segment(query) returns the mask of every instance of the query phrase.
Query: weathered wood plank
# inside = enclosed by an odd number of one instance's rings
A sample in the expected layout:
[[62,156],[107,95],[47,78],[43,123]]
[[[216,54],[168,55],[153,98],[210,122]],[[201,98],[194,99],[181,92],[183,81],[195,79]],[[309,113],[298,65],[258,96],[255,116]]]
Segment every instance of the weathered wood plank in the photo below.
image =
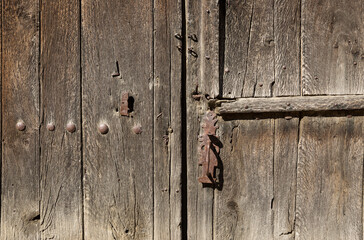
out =
[[[38,1],[21,1],[3,0],[2,5],[3,18],[2,31],[2,64],[2,114],[3,138],[2,167],[1,226],[1,239],[39,239],[39,234],[39,127],[39,85],[38,76],[39,70],[38,66],[39,52],[39,8]],[[27,128],[23,131],[19,131],[14,127],[18,121],[24,121]]]
[[273,175],[274,127],[274,120],[270,119],[263,120],[245,120],[226,122],[220,125],[219,132],[223,147],[220,154],[223,166],[223,182],[222,191],[215,191],[214,218],[214,239],[273,239],[273,211],[272,207],[274,194],[273,187],[274,180]]
[[182,26],[182,5],[181,1],[169,0],[158,0],[154,2],[154,27],[155,31],[154,36],[154,239],[181,239],[181,203],[181,166],[182,160],[181,143],[181,96],[182,62],[182,53],[178,50],[177,46],[182,46]]
[[216,110],[221,114],[244,113],[253,113],[276,112],[289,112],[312,111],[348,110],[359,110],[364,109],[364,96],[360,95],[355,96],[316,96],[273,98],[242,98],[232,102],[222,103],[220,107]]
[[273,88],[273,96],[286,96],[301,95],[301,65],[300,61],[301,55],[301,40],[300,36],[301,14],[300,12],[301,8],[301,0],[274,0],[274,42],[275,50],[274,54],[275,58],[275,76]]
[[272,86],[274,82],[274,31],[273,27],[274,23],[273,15],[274,11],[274,0],[264,1],[266,0],[260,0],[256,1],[229,1],[226,6],[225,43],[223,86],[223,96],[231,98],[238,97],[257,97],[262,96],[266,97],[272,95]]
[[[154,120],[153,105],[153,28],[152,1],[136,1],[130,0],[124,1],[82,0],[81,6],[82,12],[82,99],[84,179],[85,239],[153,239],[153,124]],[[134,101],[132,117],[121,117],[119,112],[120,100],[122,92],[129,92]],[[102,136],[97,130],[99,124],[105,122],[109,127],[109,132]],[[136,135],[131,128],[141,126],[142,133]],[[121,75],[113,74],[117,69]],[[116,65],[115,61],[118,61],[118,70]]]
[[364,155],[363,151],[364,121],[364,117],[354,117],[350,118],[342,117],[321,118],[315,117],[304,117],[301,122],[297,178],[296,239],[362,239],[363,235],[362,228],[362,203],[363,159]]
[[[186,104],[187,108],[186,117],[186,150],[187,172],[187,236],[188,240],[211,240],[213,235],[212,223],[213,191],[211,188],[203,188],[201,184],[197,181],[200,171],[198,164],[199,153],[198,152],[199,145],[198,138],[200,131],[200,122],[207,109],[205,98],[195,99],[191,95],[196,94],[208,95],[215,98],[219,92],[219,71],[218,64],[219,60],[218,43],[218,12],[219,6],[216,0],[212,1],[204,0],[200,1],[188,0],[186,3],[186,36],[187,46],[186,73]],[[198,55],[193,55],[192,49]]]
[[364,94],[364,85],[363,76],[364,64],[362,60],[364,47],[364,27],[362,23],[364,19],[364,1],[355,1],[325,0],[321,1],[311,0],[302,0],[302,59],[303,63],[302,74],[303,94],[308,95],[331,94]]
[[[40,138],[41,142],[40,171],[40,230],[42,239],[83,239],[82,232],[82,191],[81,186],[82,182],[81,159],[81,132],[80,85],[81,81],[80,76],[80,12],[78,0],[65,1],[59,0],[57,1],[42,1],[41,10],[41,54],[40,58],[41,70],[41,125]],[[76,132],[70,134],[65,127],[70,120],[76,125]],[[53,123],[55,130],[48,131]]]
[[197,69],[190,84],[194,86],[193,91],[214,98],[219,95],[219,17],[219,1],[215,0],[211,1],[207,0],[196,1],[186,0],[186,12],[187,24],[186,28],[187,34],[187,57],[189,62],[195,65]]
[[278,240],[287,239],[294,239],[295,219],[295,213],[296,207],[295,203],[296,193],[296,180],[297,158],[298,133],[299,119],[297,118],[293,118],[289,120],[280,118],[275,120],[274,141],[274,165],[273,167],[274,171],[273,175],[274,179],[273,189],[274,195],[274,199],[272,207],[274,214],[274,220],[273,224],[274,226],[273,239],[280,239]]

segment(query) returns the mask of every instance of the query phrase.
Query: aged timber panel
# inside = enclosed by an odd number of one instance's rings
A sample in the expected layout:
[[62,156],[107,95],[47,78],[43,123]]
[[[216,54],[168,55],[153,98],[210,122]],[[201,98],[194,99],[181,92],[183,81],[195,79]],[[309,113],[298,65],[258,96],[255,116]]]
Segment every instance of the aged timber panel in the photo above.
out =
[[[124,1],[82,0],[82,108],[83,130],[84,190],[84,205],[85,239],[153,239],[153,137],[153,84],[153,28],[152,1],[136,1],[130,0]],[[119,115],[121,98],[123,92],[128,92],[134,103],[129,117]],[[108,124],[109,130],[107,134],[102,134],[97,130],[100,124]]]
[[262,97],[296,95],[300,95],[300,1],[296,0],[292,1],[284,0],[271,0],[269,1],[226,1],[226,17],[223,17],[224,12],[220,12],[220,19],[224,19],[226,23],[221,23],[220,34],[223,35],[220,39],[221,43],[221,49],[220,64],[224,65],[222,75],[222,96],[227,98],[244,97]]
[[182,151],[181,133],[182,129],[181,103],[182,69],[182,5],[181,1],[171,0],[159,0],[154,2],[154,27],[155,31],[154,38],[154,239],[181,239],[182,230],[181,207],[181,173],[182,161],[181,157]]
[[[2,52],[2,137],[2,169],[1,200],[1,239],[39,239],[39,233],[39,148],[39,83],[38,79],[39,39],[39,26],[38,1],[30,0],[21,0],[17,1],[9,0],[2,0],[2,7]],[[23,121],[26,128],[20,132],[15,126],[18,121]]]
[[212,215],[213,197],[213,189],[209,188],[202,188],[201,184],[197,181],[200,173],[198,162],[199,155],[198,150],[199,144],[198,137],[200,133],[200,122],[207,109],[206,98],[215,97],[219,96],[219,48],[218,50],[219,38],[218,32],[219,24],[219,5],[217,0],[212,1],[206,0],[199,1],[189,0],[186,3],[186,95],[186,104],[187,108],[186,113],[186,150],[187,172],[187,238],[190,240],[204,240],[211,239],[213,235]]
[[332,117],[328,118],[308,117],[304,117],[301,122],[300,133],[299,153],[297,175],[297,186],[296,239],[362,239],[362,203],[363,191],[362,187],[363,173],[363,155],[364,117]]
[[303,59],[302,72],[303,95],[342,94],[364,94],[364,64],[363,60],[364,48],[364,25],[362,24],[364,20],[364,2],[359,0],[352,1],[328,0],[319,1],[313,0],[302,0],[302,55]]
[[[82,239],[82,198],[81,185],[82,181],[81,160],[81,115],[80,102],[81,96],[80,87],[80,12],[78,0],[65,1],[59,0],[55,1],[42,1],[41,10],[41,57],[40,61],[41,67],[41,126],[40,190],[40,224],[41,239]],[[66,125],[70,122],[76,125],[76,130],[72,133],[66,130]]]
[[249,120],[237,120],[221,123],[220,132],[221,140],[224,145],[221,151],[222,168],[223,184],[222,189],[215,192],[214,217],[214,239],[294,239],[295,204],[296,184],[296,174],[298,130],[299,118],[288,119],[280,118],[279,119]]

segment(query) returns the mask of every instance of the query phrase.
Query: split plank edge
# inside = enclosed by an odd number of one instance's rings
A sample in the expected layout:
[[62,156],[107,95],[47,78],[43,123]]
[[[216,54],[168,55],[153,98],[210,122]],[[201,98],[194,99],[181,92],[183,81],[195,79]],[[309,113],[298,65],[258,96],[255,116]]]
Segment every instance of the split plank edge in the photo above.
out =
[[222,102],[220,107],[216,109],[218,114],[231,114],[254,113],[281,112],[302,112],[313,111],[317,112],[322,111],[337,111],[360,110],[364,109],[364,95],[352,95],[348,96],[309,96],[269,98],[242,98],[232,102]]

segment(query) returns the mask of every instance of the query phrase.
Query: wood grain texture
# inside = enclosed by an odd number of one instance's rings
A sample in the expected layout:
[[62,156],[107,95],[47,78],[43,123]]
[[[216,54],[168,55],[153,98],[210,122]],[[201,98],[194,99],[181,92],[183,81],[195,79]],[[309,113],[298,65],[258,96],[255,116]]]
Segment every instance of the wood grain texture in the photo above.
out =
[[273,98],[258,99],[256,98],[243,98],[236,101],[226,103],[222,103],[220,108],[216,109],[220,114],[241,113],[253,113],[276,112],[290,112],[313,111],[347,110],[359,110],[364,109],[364,96],[360,95],[355,96],[327,96],[295,97]]
[[[153,124],[154,120],[153,103],[153,28],[152,1],[136,1],[130,0],[124,1],[82,0],[82,94],[83,142],[84,177],[85,239],[153,239]],[[122,92],[129,92],[129,96],[134,98],[132,117],[121,117],[119,111],[121,96]],[[103,122],[109,125],[109,134],[101,135],[97,130],[97,126]],[[138,135],[132,131],[132,127],[140,125],[142,132]],[[112,73],[117,70],[116,60],[118,63],[120,76],[111,77]]]
[[196,1],[186,0],[186,11],[187,51],[187,55],[188,61],[196,66],[197,70],[189,84],[194,85],[193,91],[200,94],[207,95],[212,98],[219,96],[219,18],[219,2],[221,1],[215,0],[211,1],[207,0]]
[[274,184],[273,183],[274,200],[272,206],[274,214],[274,219],[273,223],[274,227],[273,235],[273,239],[286,240],[295,238],[295,214],[296,206],[295,202],[296,198],[296,181],[298,138],[299,118],[293,118],[288,120],[280,118],[281,119],[275,119],[274,142],[274,164],[273,168]]
[[[82,182],[81,157],[81,99],[80,86],[81,82],[80,73],[80,12],[78,0],[66,1],[42,1],[41,10],[41,57],[40,62],[41,66],[41,133],[40,138],[41,142],[40,169],[40,230],[42,239],[83,239],[82,213],[82,192],[81,186]],[[64,128],[70,120],[76,124],[77,132],[70,133]],[[47,130],[47,125],[52,123],[56,126],[54,131]]]
[[361,24],[364,19],[364,1],[355,1],[325,0],[321,1],[311,0],[303,0],[302,3],[302,74],[303,94],[308,95],[331,94],[364,94],[363,70],[364,66],[363,58],[364,44],[364,26]]
[[182,36],[182,5],[181,1],[169,0],[159,0],[154,2],[154,27],[155,31],[154,36],[154,239],[182,239],[181,198],[181,173],[182,153],[181,130],[182,125],[181,120],[181,96],[182,64],[182,54],[177,47],[182,45],[182,39],[175,36],[176,34]]
[[[218,1],[198,1],[188,0],[186,3],[186,39],[187,43],[186,76],[186,104],[187,108],[186,119],[186,137],[187,185],[187,239],[192,240],[203,240],[212,239],[213,230],[212,226],[213,189],[209,188],[204,188],[197,180],[200,174],[200,169],[198,165],[199,154],[198,150],[199,146],[198,136],[202,130],[200,127],[200,122],[207,110],[207,105],[204,97],[199,100],[192,97],[193,94],[208,94],[213,97],[218,95],[218,83],[219,79],[218,72],[218,50],[213,46],[218,46],[217,37],[206,41],[207,36],[205,32],[211,31],[211,33],[218,31],[212,26],[217,26],[218,18]],[[197,58],[190,53],[189,49],[193,48],[198,54]],[[197,40],[191,38],[195,33]],[[214,68],[209,70],[206,65]],[[206,25],[207,21],[211,25]],[[208,45],[208,41],[212,44]]]
[[268,97],[272,95],[272,86],[274,82],[274,27],[273,29],[274,21],[274,0],[266,1],[262,0],[256,1],[228,1],[226,7],[225,44],[223,85],[223,96],[228,98],[241,97]]
[[219,133],[223,146],[220,156],[222,160],[223,168],[223,184],[222,191],[215,191],[214,216],[214,239],[273,239],[273,212],[272,205],[274,196],[273,185],[274,181],[273,177],[274,125],[274,120],[270,119],[263,120],[242,120],[220,123]]
[[363,190],[362,186],[363,176],[363,159],[364,155],[363,151],[364,121],[364,117],[351,117],[353,118],[339,117],[322,118],[314,117],[305,117],[301,120],[298,166],[297,174],[296,239],[362,239],[363,235],[362,228],[362,204]]
[[300,36],[301,28],[301,0],[274,0],[274,39],[275,53],[274,51],[275,61],[275,76],[273,88],[273,96],[288,96],[301,95],[301,64],[300,60],[301,56],[301,40]]
[[[32,0],[28,1],[22,0],[17,1],[3,0],[2,5],[2,97],[2,164],[1,205],[1,239],[39,239],[39,233],[39,133],[39,85],[38,76],[39,70],[38,66],[39,54],[39,8],[38,1]],[[14,127],[18,120],[23,120],[26,125],[25,131],[19,131]]]

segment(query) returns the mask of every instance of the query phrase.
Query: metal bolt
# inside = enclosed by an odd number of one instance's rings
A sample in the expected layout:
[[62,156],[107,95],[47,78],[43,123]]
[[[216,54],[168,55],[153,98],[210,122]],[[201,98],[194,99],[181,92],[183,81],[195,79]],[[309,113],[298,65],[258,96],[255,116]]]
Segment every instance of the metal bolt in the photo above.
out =
[[261,83],[260,82],[259,87],[262,87],[264,85]]
[[357,65],[357,62],[352,63],[355,65]]
[[283,66],[283,69],[286,69],[286,66]]
[[16,123],[16,127],[18,131],[24,131],[26,127],[25,123],[21,120],[20,120]]
[[54,131],[55,129],[55,125],[52,123],[48,123],[47,126],[47,130],[50,131]]
[[103,123],[101,123],[98,127],[99,132],[102,134],[107,134],[109,130],[109,128],[107,124]]
[[73,122],[69,122],[68,124],[67,122],[66,128],[68,132],[72,133],[76,131],[76,126]]
[[141,134],[142,133],[142,129],[141,125],[135,125],[132,129],[135,134]]

